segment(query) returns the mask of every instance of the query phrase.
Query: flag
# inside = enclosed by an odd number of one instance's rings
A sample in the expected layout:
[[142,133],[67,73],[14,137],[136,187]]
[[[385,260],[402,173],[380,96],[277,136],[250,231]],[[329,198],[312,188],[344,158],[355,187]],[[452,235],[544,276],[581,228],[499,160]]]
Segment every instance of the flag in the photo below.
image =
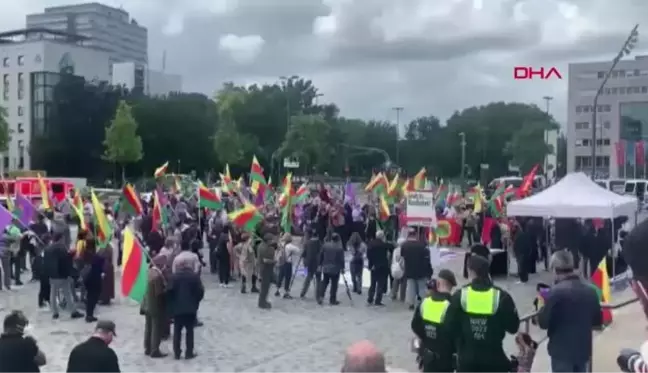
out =
[[502,181],[498,186],[491,196],[491,197],[488,203],[489,210],[492,217],[497,218],[501,217],[503,214],[503,202],[502,200],[506,190],[505,184]]
[[105,214],[104,208],[102,204],[101,204],[93,190],[91,190],[91,201],[94,212],[95,222],[95,233],[97,238],[98,246],[101,249],[105,248],[109,243],[112,237],[112,229],[108,220]]
[[27,226],[32,223],[36,210],[36,209],[33,205],[30,200],[20,194],[16,196],[15,205],[16,209],[14,213],[20,222],[25,226]]
[[[4,187],[4,193],[6,200],[7,208],[10,212],[15,214],[15,206],[11,196],[9,192],[9,186],[7,182],[6,182],[3,177]],[[0,177],[2,177],[1,174]]]
[[260,223],[262,219],[261,215],[256,208],[256,207],[250,204],[246,204],[243,208],[232,212],[228,214],[228,218],[231,223],[247,232],[254,232],[258,223]]
[[266,187],[264,191],[264,202],[267,204],[271,204],[274,198],[274,194],[272,182],[272,177],[270,176]]
[[286,194],[287,191],[291,192],[292,190],[292,173],[288,173],[284,178],[284,179],[282,183],[282,191],[279,200],[279,204],[281,208],[283,208],[288,204],[288,200],[291,196]]
[[49,210],[53,209],[53,204],[50,197],[48,188],[46,183],[41,176],[39,172],[37,175],[42,203],[41,205],[45,210]]
[[301,185],[300,186],[294,194],[294,204],[303,203],[307,198],[309,194],[309,189],[307,183],[305,183]]
[[223,205],[221,200],[219,196],[214,192],[209,189],[199,180],[198,191],[199,207],[206,208],[212,210],[218,210],[222,209]]
[[166,212],[162,203],[160,195],[161,193],[156,189],[153,194],[154,201],[153,205],[152,220],[152,225],[153,229],[160,231],[169,224],[167,219]]
[[379,211],[379,219],[381,222],[385,222],[389,219],[390,215],[390,211],[389,206],[386,200],[384,195],[380,195],[379,200],[378,213]]
[[[348,202],[354,205],[357,203],[355,190],[352,183],[351,183],[349,179],[345,184],[344,193],[344,198],[345,202]],[[305,185],[301,185],[296,194],[300,194],[300,192]],[[304,193],[305,195],[305,190]]]
[[173,193],[177,194],[181,194],[183,191],[183,189],[181,181],[180,176],[173,174],[172,175],[173,179],[173,183],[172,187]]
[[435,206],[440,208],[445,207],[445,205],[449,192],[449,190],[447,186],[441,180],[440,185],[439,185],[435,194],[434,200],[436,201]]
[[5,229],[12,224],[14,218],[13,214],[6,209],[3,205],[0,205],[0,233],[4,233]]
[[137,216],[143,215],[143,209],[140,198],[134,187],[130,183],[126,183],[122,189],[122,197],[127,204],[128,210]]
[[529,173],[525,175],[520,186],[517,190],[516,194],[518,198],[523,198],[529,195],[531,191],[533,185],[533,181],[537,171],[539,167],[539,164],[536,164],[530,171]]
[[252,162],[249,179],[251,186],[252,194],[256,195],[261,187],[266,185],[267,182],[264,176],[264,171],[258,160],[254,154]]
[[283,196],[285,196],[285,205],[283,205],[281,213],[281,220],[280,225],[284,232],[291,233],[292,223],[292,219],[293,201],[294,193],[292,185],[292,174],[288,174],[284,186]]
[[[610,280],[607,272],[606,263],[606,258],[604,257],[601,261],[596,269],[593,273],[591,279],[593,285],[599,297],[600,302],[603,304],[609,304],[611,297],[610,284]],[[602,316],[604,325],[609,325],[612,321],[612,315],[611,310],[607,309],[602,309]]]
[[75,189],[74,191],[74,195],[69,201],[71,207],[77,216],[79,220],[79,231],[86,231],[88,228],[85,219],[83,204],[79,191]]
[[141,304],[147,290],[148,278],[148,265],[143,247],[131,229],[128,227],[124,229],[122,248],[122,260],[121,264],[122,268],[121,288],[123,296],[127,297]]
[[169,165],[169,162],[167,161],[161,166],[155,169],[154,174],[154,176],[156,179],[161,177],[165,175]]
[[413,182],[414,190],[420,190],[425,188],[426,173],[426,169],[424,166],[414,177]]
[[390,197],[394,197],[398,192],[399,182],[399,174],[396,174],[393,179],[389,185],[388,190],[388,194]]
[[386,192],[389,186],[389,183],[386,177],[382,172],[372,177],[372,178],[365,188],[365,192],[373,192],[380,195]]
[[402,184],[401,191],[404,196],[406,196],[410,193],[408,192],[412,192],[416,190],[414,180],[409,178],[408,177],[403,185]]
[[635,148],[636,164],[639,166],[643,167],[645,163],[645,145],[643,140],[642,140],[635,142]]
[[483,207],[483,201],[484,199],[483,190],[480,184],[478,184],[470,190],[467,194],[467,198],[474,204],[473,210],[475,213],[479,213],[482,211]]
[[616,141],[615,145],[617,164],[617,166],[623,166],[625,163],[625,141],[621,140],[617,142]]

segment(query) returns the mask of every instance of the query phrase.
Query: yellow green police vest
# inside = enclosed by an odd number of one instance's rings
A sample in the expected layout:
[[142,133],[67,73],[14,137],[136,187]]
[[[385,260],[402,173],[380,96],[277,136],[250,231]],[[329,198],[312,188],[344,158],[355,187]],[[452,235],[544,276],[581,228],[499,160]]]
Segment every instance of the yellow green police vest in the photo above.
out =
[[500,291],[492,287],[485,291],[475,291],[470,285],[461,289],[461,305],[463,310],[467,313],[475,315],[481,315],[486,316],[495,314],[499,305]]
[[422,302],[420,306],[420,311],[422,319],[427,322],[439,324],[443,322],[446,312],[450,302],[446,300],[442,301],[435,301],[430,297],[426,297]]

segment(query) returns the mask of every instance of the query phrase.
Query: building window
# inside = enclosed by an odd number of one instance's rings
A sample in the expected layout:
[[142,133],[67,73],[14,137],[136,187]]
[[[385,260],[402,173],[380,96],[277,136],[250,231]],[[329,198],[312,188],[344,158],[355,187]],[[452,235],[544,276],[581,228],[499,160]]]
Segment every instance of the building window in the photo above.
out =
[[621,78],[625,77],[626,75],[626,71],[624,70],[619,70],[618,72],[618,76]]
[[619,74],[618,75],[618,71],[614,70],[612,71],[610,76],[613,78],[617,78]]
[[24,98],[24,75],[23,73],[19,73],[18,76],[18,99],[21,100]]
[[575,108],[576,113],[581,113],[582,111],[582,107],[580,106],[576,106],[576,110]]
[[3,163],[4,163],[3,165],[5,170],[8,170],[9,168],[9,158],[8,156],[4,156]]
[[612,89],[611,87],[611,94],[614,95],[618,94],[618,89],[617,87],[613,87]]
[[601,71],[600,71],[597,73],[598,79],[603,79],[605,76],[605,72]]
[[10,85],[9,78],[9,74],[4,74],[3,77],[3,95],[4,101],[8,101],[9,99],[9,93]]
[[10,62],[9,57],[4,57],[3,60],[3,66],[5,67],[9,67]]
[[597,156],[596,159],[596,167],[609,167],[609,156]]
[[648,86],[642,86],[641,89],[641,93],[644,94],[648,93]]
[[576,164],[576,169],[581,169],[589,167],[591,167],[591,157],[585,156],[577,156],[576,158],[575,156]]
[[626,94],[626,87],[620,87],[619,89],[619,93],[622,95]]
[[580,130],[584,130],[589,128],[589,123],[587,122],[576,122],[575,125],[575,129]]
[[591,145],[591,140],[589,139],[582,139],[581,142],[581,146],[586,147],[592,146]]
[[610,121],[604,121],[603,124],[603,128],[606,129],[610,129],[611,126]]
[[23,116],[24,114],[24,110],[23,106],[18,106],[18,116]]
[[19,55],[17,59],[17,63],[19,66],[23,66],[24,64],[24,57],[23,55]]
[[23,127],[23,123],[18,123],[17,126],[17,131],[19,134],[23,134],[25,132]]
[[604,139],[603,140],[603,146],[609,146],[610,144],[610,139],[606,138]]

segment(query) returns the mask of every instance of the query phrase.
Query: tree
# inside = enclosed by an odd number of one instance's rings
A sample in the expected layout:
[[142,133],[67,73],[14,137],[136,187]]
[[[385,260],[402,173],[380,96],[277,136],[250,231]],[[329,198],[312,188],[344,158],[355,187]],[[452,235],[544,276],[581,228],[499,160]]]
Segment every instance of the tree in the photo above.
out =
[[138,162],[142,159],[142,141],[140,137],[137,133],[138,125],[132,114],[132,108],[124,101],[120,101],[111,124],[105,130],[105,137],[104,144],[105,148],[104,159],[120,166],[122,175],[122,181],[125,182],[125,168],[127,164]]
[[304,163],[305,168],[313,167],[319,169],[323,168],[329,163],[329,158],[333,153],[327,141],[331,127],[320,115],[298,115],[291,118],[291,126],[282,145],[280,152],[282,156],[295,156],[300,159],[300,163]]
[[542,165],[546,155],[554,153],[556,150],[545,142],[545,131],[550,130],[554,130],[558,128],[557,124],[550,122],[534,122],[527,124],[519,130],[514,133],[506,148],[506,152],[510,154],[512,163],[520,168],[521,172],[528,172],[534,165],[538,164]]
[[9,129],[9,125],[7,121],[7,112],[4,107],[0,106],[0,152],[7,152],[8,148],[11,138],[10,130]]

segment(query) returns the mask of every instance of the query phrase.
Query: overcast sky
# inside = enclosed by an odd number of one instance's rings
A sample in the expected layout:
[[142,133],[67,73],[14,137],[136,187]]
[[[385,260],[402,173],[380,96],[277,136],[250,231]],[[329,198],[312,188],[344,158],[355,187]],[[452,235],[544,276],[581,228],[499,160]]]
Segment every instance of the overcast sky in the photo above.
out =
[[[182,74],[186,91],[198,91],[211,95],[225,80],[243,84],[275,82],[279,76],[296,74],[311,79],[324,95],[320,102],[335,101],[345,116],[395,121],[394,106],[405,107],[400,121],[405,122],[417,116],[434,114],[444,120],[456,110],[499,100],[535,103],[544,108],[543,96],[553,96],[551,110],[560,122],[566,119],[567,63],[613,58],[635,23],[648,20],[648,0],[120,0],[103,0],[106,5],[121,6],[149,30],[149,59],[152,69],[161,68],[163,51],[167,51],[167,71]],[[0,26],[9,29],[24,27],[24,15],[39,12],[45,7],[70,3],[71,0],[19,0],[0,10]],[[562,73],[564,80],[515,81],[512,68],[517,65],[555,67]],[[648,21],[642,31],[638,52],[648,50]]]

